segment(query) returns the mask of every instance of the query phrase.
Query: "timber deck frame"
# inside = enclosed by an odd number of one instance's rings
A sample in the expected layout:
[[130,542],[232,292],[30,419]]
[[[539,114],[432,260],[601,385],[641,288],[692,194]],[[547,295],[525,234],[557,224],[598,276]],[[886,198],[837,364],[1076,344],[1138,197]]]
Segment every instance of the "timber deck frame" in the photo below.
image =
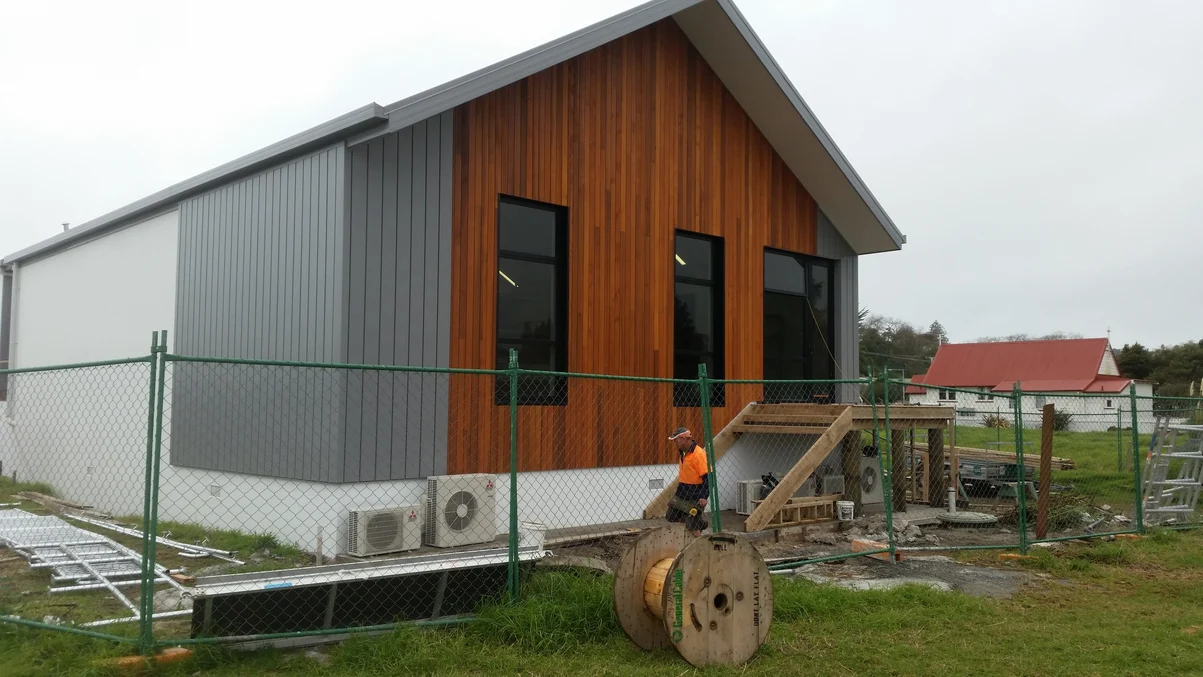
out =
[[[842,446],[846,493],[845,500],[853,500],[859,513],[861,508],[859,476],[860,472],[861,431],[886,428],[886,408],[863,404],[823,404],[754,402],[749,404],[714,437],[712,453],[715,465],[741,436],[750,434],[801,435],[817,438],[772,491],[756,507],[745,522],[745,531],[756,531],[781,520],[780,512],[803,483],[838,446]],[[903,430],[923,429],[939,433],[940,449],[930,449],[930,456],[940,455],[941,462],[934,467],[928,486],[934,489],[944,484],[942,454],[943,429],[950,427],[955,415],[954,407],[898,404],[888,409],[891,437],[900,439]],[[643,511],[645,520],[663,517],[677,484],[674,480]],[[905,502],[905,491],[893,500]],[[932,500],[936,502],[941,494],[932,491]],[[955,448],[952,452],[954,474],[956,462]]]

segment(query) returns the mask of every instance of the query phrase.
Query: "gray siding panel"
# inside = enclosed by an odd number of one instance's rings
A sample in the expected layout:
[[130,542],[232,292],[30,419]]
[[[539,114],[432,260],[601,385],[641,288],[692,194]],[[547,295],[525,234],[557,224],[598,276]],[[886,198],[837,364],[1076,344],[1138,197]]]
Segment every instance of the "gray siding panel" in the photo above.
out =
[[[836,290],[835,308],[836,316],[835,356],[838,364],[837,378],[859,378],[859,338],[857,317],[859,312],[857,256],[823,212],[819,210],[816,238],[816,254],[820,257],[835,260]],[[859,393],[855,386],[848,385],[841,388],[841,401],[858,401]]]
[[[836,357],[842,373],[836,375],[842,378],[859,378],[859,337],[858,314],[859,310],[858,285],[858,258],[853,255],[840,259],[836,266],[836,296]],[[843,401],[858,401],[857,388],[849,386],[843,396]]]
[[[447,111],[441,115],[440,154],[440,189],[438,201],[440,227],[438,231],[438,289],[436,351],[435,365],[439,367],[449,367],[451,300],[451,236],[453,168],[453,112]],[[424,476],[446,472],[447,455],[449,379],[447,375],[436,376],[437,402],[435,424],[435,452],[429,465],[425,462],[427,457],[423,456],[421,472]]]
[[[180,207],[180,268],[174,345],[181,354],[252,359],[343,361],[343,336],[333,331],[343,312],[340,279],[343,268],[342,204],[344,148],[339,144],[186,200]],[[338,372],[304,368],[178,363],[173,364],[170,461],[178,466],[324,482],[343,482],[343,408],[346,397],[346,375]]]
[[818,256],[831,259],[841,259],[851,256],[856,256],[854,252],[823,212],[818,211],[817,238],[816,252]]
[[[347,326],[350,361],[390,365],[447,366],[450,332],[450,288],[451,170],[452,148],[450,112],[348,149],[351,170],[349,223],[351,284],[349,288]],[[352,381],[347,400],[346,478],[367,481],[418,478],[446,472],[447,377],[442,375],[368,372]]]

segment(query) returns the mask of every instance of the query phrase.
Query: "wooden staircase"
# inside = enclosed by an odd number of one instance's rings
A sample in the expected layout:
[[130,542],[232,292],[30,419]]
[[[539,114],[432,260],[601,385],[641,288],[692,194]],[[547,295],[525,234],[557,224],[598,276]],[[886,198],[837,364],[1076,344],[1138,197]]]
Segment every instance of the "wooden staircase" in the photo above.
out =
[[[753,403],[746,406],[714,439],[713,456],[716,464],[731,447],[738,438],[745,434],[785,434],[817,437],[808,450],[772,491],[756,507],[745,522],[747,531],[761,530],[774,521],[796,491],[827,457],[854,428],[856,407],[847,405],[765,404]],[[673,481],[645,508],[644,519],[663,518],[678,483]]]

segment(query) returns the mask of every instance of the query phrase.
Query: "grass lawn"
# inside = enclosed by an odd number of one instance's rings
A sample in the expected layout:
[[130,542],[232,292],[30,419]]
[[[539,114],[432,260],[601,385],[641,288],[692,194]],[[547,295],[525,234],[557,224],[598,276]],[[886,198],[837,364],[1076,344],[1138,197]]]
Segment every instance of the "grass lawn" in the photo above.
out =
[[[46,594],[49,572],[30,569],[25,560],[0,550],[0,614],[11,614],[38,621],[50,616],[77,623],[127,616],[131,612],[108,592],[82,592]],[[170,533],[172,539],[186,543],[198,543],[207,537],[210,547],[237,552],[247,562],[245,566],[235,568],[230,564],[231,571],[248,572],[287,568],[312,562],[312,557],[291,546],[282,544],[272,536],[217,530],[208,530],[192,525],[170,522],[160,522],[158,534]],[[0,477],[0,503],[20,502],[20,509],[34,514],[52,514],[35,502],[21,500],[16,494],[28,491],[54,496],[53,488],[45,484],[14,483],[10,478]],[[156,560],[158,564],[174,570],[185,565],[191,569],[226,564],[218,559],[191,560],[181,557],[175,548],[158,546]],[[141,552],[140,539],[65,518],[68,524],[104,535],[136,551]],[[107,633],[122,636],[134,636],[138,632],[135,624],[115,624],[102,629]],[[115,519],[120,524],[142,529],[141,515]],[[170,631],[179,636],[186,636],[188,625],[185,619],[173,622]],[[121,591],[137,605],[139,596],[137,587],[128,587]],[[7,673],[0,669],[0,677]]]
[[[1074,470],[1053,470],[1052,481],[1054,485],[1072,486],[1075,493],[1087,496],[1094,505],[1110,505],[1131,517],[1136,503],[1135,477],[1132,468],[1131,430],[1122,431],[1124,463],[1123,470],[1118,467],[1118,433],[1114,431],[1084,432],[1054,432],[1052,456],[1071,459],[1075,462]],[[999,450],[1014,453],[1014,428],[1000,429],[958,426],[956,433],[957,446]],[[1025,456],[1039,456],[1041,443],[1040,430],[1024,429]],[[1142,464],[1149,440],[1149,435],[1141,435],[1139,455]],[[1000,446],[994,443],[999,436],[1005,444]]]
[[[1001,565],[994,553],[964,554],[966,562],[1029,569],[1035,577],[1012,598],[998,601],[908,586],[890,591],[858,592],[776,577],[776,607],[770,640],[753,661],[741,669],[714,669],[704,674],[847,676],[856,675],[1138,675],[1142,676],[1203,674],[1203,532],[1157,532],[1144,540],[1072,544],[1057,552],[1037,551],[1031,561]],[[529,582],[523,604],[485,609],[478,623],[454,629],[400,629],[383,637],[363,638],[322,649],[329,663],[322,665],[298,652],[240,653],[202,647],[188,662],[165,669],[159,674],[228,677],[236,675],[395,675],[399,674],[552,675],[698,675],[672,651],[645,653],[632,646],[618,628],[612,613],[609,578],[542,573]],[[0,625],[0,675],[100,675],[92,661],[127,651],[102,642]]]

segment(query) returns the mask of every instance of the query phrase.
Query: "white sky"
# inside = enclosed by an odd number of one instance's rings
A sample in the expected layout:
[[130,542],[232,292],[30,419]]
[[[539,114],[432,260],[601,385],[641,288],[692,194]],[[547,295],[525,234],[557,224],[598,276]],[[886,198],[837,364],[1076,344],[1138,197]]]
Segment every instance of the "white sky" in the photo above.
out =
[[[737,0],[742,12],[909,241],[902,252],[863,258],[860,302],[872,311],[921,324],[940,319],[955,342],[990,334],[1072,332],[1101,337],[1110,326],[1116,346],[1136,340],[1151,346],[1203,338],[1203,317],[1194,307],[1203,220],[1203,88],[1199,80],[1203,64],[1203,2],[1092,0],[1040,2]],[[6,2],[0,27],[0,256],[59,233],[62,221],[79,224],[182,180],[372,101],[385,105],[637,5],[631,0],[551,0],[337,3],[306,11],[296,2]]]

